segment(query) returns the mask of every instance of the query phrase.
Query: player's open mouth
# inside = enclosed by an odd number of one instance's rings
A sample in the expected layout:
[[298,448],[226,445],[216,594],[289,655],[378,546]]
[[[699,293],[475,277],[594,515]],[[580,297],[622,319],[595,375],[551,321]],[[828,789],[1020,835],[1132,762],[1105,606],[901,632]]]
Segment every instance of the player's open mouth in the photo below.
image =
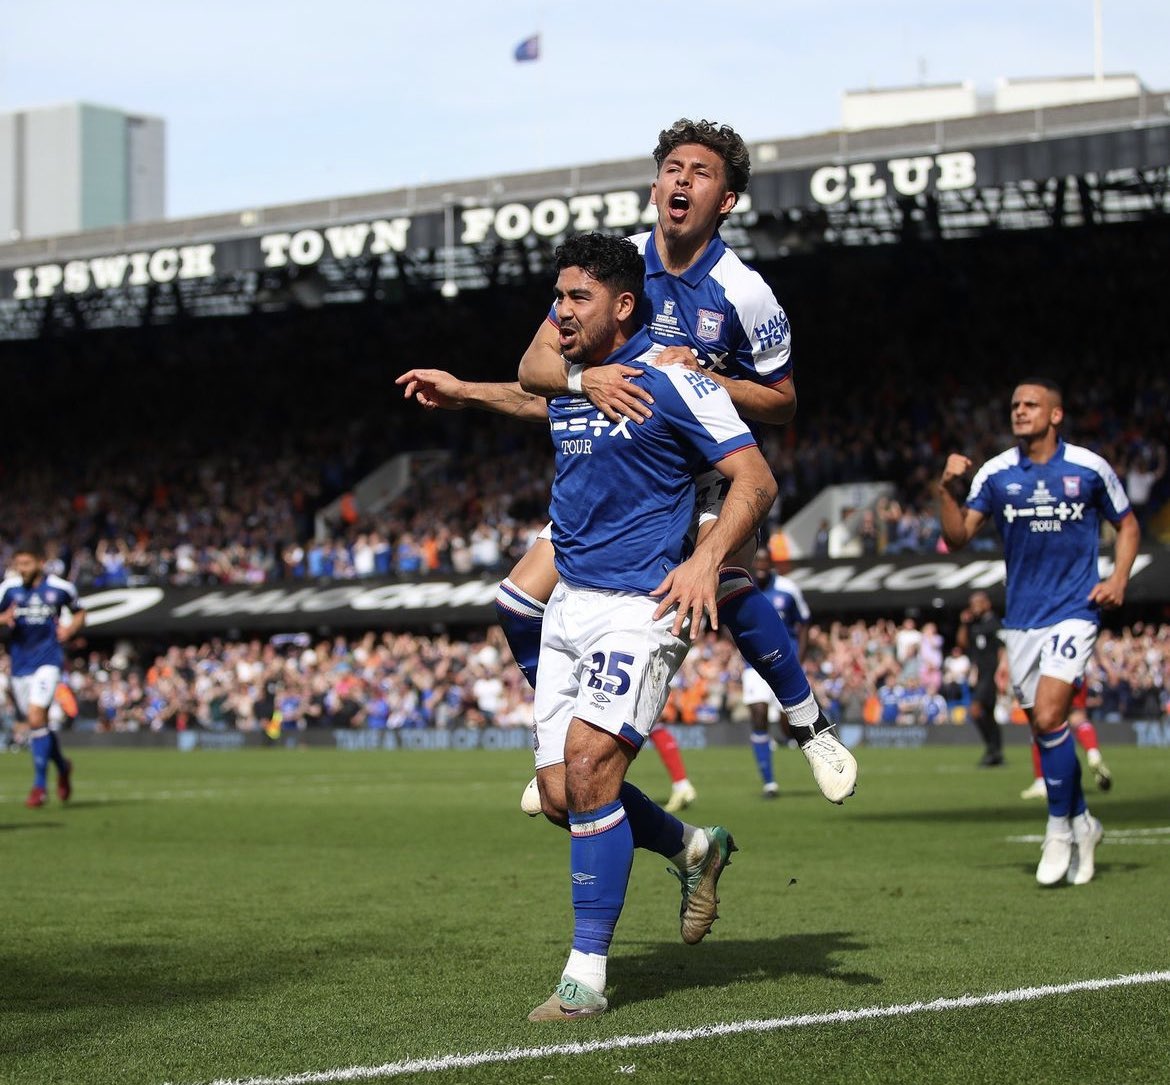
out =
[[576,334],[576,328],[568,328],[561,324],[559,331],[559,343],[562,350],[574,341]]
[[680,221],[684,219],[690,207],[690,203],[689,198],[684,194],[679,192],[672,195],[668,202],[668,213],[670,218],[675,221]]

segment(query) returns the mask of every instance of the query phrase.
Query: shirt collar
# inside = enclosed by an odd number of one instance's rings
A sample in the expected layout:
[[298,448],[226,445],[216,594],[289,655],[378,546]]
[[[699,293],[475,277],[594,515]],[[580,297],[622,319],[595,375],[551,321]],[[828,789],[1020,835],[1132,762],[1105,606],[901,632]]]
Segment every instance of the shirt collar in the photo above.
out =
[[[1064,458],[1065,443],[1063,439],[1058,437],[1056,447],[1053,455],[1047,463],[1039,466],[1045,466],[1056,462]],[[1029,469],[1038,465],[1032,460],[1021,450],[1019,454],[1019,461],[1022,468]]]
[[[696,287],[705,279],[726,250],[726,245],[717,232],[711,239],[695,263],[680,275],[675,277],[681,279],[689,286]],[[647,278],[670,274],[663,265],[656,246],[658,232],[657,225],[652,231],[644,254]]]
[[624,344],[608,356],[602,364],[629,364],[630,360],[636,358],[653,345],[652,341],[645,327],[642,327]]

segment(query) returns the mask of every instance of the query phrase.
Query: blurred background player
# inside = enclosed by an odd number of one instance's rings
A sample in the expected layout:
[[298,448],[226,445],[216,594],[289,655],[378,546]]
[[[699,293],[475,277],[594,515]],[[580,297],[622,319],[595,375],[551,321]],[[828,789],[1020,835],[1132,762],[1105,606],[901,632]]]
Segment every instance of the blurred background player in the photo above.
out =
[[[49,728],[49,713],[60,681],[64,660],[63,644],[76,635],[85,624],[85,613],[74,584],[44,571],[44,551],[37,542],[20,543],[12,559],[12,574],[0,584],[0,622],[10,628],[11,690],[18,714],[26,724],[34,765],[34,783],[24,805],[33,808],[45,805],[48,763],[52,760],[57,772],[57,795],[64,802],[71,796],[71,762],[63,755],[56,732]],[[72,615],[66,624],[59,623],[63,610]]]
[[[772,739],[769,726],[772,722],[778,723],[785,740],[792,740],[793,736],[786,714],[769,686],[748,662],[743,671],[743,702],[749,709],[752,730],[751,745],[763,785],[763,798],[778,797],[779,789],[774,777]],[[811,612],[798,585],[775,570],[768,551],[757,550],[753,564],[753,574],[757,586],[787,627],[799,661],[803,659],[808,636],[807,623],[811,617]]]
[[984,743],[985,751],[978,765],[984,767],[1004,766],[1002,731],[995,715],[1001,679],[1006,668],[1004,648],[1000,636],[1001,625],[993,610],[989,595],[983,591],[975,591],[969,597],[968,606],[961,614],[955,643],[969,656],[975,672],[971,693],[969,714]]
[[[1103,759],[1095,726],[1088,716],[1088,685],[1083,678],[1076,684],[1069,715],[1069,725],[1078,743],[1085,751],[1088,764],[1099,790],[1108,792],[1113,785],[1112,773]],[[1021,798],[1026,800],[1047,798],[1047,790],[1041,765],[1039,749],[1034,742],[1031,749],[1033,773],[1033,782],[1021,792]]]
[[[1140,539],[1137,523],[1116,473],[1102,457],[1087,449],[1066,443],[1058,433],[1064,414],[1061,389],[1048,378],[1030,378],[1017,385],[1011,399],[1011,426],[1018,445],[988,460],[975,474],[964,505],[954,493],[973,464],[964,454],[949,455],[938,488],[942,536],[953,551],[966,545],[990,516],[1003,539],[1006,574],[1006,602],[1003,637],[1015,696],[1031,722],[1047,787],[1048,821],[1036,877],[1041,885],[1088,883],[1095,873],[1095,849],[1103,834],[1101,823],[1089,813],[1081,784],[1081,768],[1068,722],[1074,685],[1083,675],[1097,640],[1100,609],[1122,605]],[[1098,553],[1102,517],[1117,527],[1113,573],[1099,580]]]

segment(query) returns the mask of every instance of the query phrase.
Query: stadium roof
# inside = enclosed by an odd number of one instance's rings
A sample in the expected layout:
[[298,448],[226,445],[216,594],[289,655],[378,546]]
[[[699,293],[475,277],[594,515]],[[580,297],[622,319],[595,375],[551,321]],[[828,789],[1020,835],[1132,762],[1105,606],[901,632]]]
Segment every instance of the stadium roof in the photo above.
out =
[[[89,300],[89,313],[70,316],[91,327],[130,323],[134,307],[106,320],[94,295],[148,292],[164,318],[170,296],[187,316],[251,311],[264,296],[288,304],[288,279],[299,277],[297,305],[312,305],[380,296],[385,282],[411,279],[451,294],[532,271],[550,245],[567,232],[592,228],[634,233],[656,218],[647,198],[654,167],[649,157],[407,188],[92,231],[0,245],[0,315],[7,316],[0,337],[26,338],[48,302]],[[765,259],[817,244],[896,242],[910,236],[959,237],[986,230],[1118,221],[1170,213],[1170,92],[1144,92],[1132,97],[854,131],[840,130],[752,144],[753,180],[723,236],[747,258]]]

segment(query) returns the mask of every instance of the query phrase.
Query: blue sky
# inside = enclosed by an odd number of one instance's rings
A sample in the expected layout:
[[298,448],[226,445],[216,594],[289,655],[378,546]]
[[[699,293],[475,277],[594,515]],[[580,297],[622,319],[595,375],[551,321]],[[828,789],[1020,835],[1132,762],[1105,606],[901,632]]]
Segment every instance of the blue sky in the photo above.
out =
[[[542,0],[407,3],[403,0],[163,0],[44,1],[7,6],[0,46],[0,110],[82,100],[163,116],[168,125],[168,215],[179,217],[449,180],[648,155],[660,128],[682,114],[731,122],[749,141],[791,136],[837,127],[845,89],[968,80],[989,91],[997,78],[1089,74],[1093,65],[1093,0],[936,0],[726,0],[722,2],[603,0],[577,6]],[[1105,70],[1136,73],[1153,89],[1170,91],[1170,1],[1103,0]],[[521,65],[511,58],[516,44],[538,30],[542,36],[542,59]]]

